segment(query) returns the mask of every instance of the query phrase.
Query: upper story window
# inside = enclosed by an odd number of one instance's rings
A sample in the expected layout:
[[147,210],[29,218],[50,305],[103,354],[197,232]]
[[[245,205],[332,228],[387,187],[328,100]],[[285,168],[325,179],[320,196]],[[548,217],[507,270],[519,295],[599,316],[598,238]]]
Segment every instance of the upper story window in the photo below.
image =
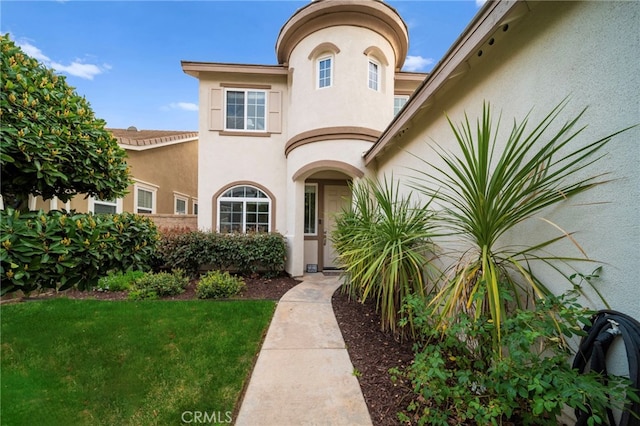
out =
[[402,108],[406,103],[408,99],[408,96],[395,96],[394,99],[394,116],[397,115]]
[[375,61],[369,59],[368,66],[368,87],[373,90],[378,91],[380,86],[380,64]]
[[250,186],[237,186],[228,190],[221,195],[218,200],[218,228],[221,233],[225,233],[238,232],[242,233],[251,232],[270,232],[271,214],[271,200],[264,192],[257,188]]
[[318,74],[318,88],[323,88],[332,86],[333,66],[333,62],[331,57],[324,57],[319,59],[317,63],[318,65],[317,76]]
[[266,92],[261,90],[229,89],[225,91],[226,97],[225,130],[266,131]]

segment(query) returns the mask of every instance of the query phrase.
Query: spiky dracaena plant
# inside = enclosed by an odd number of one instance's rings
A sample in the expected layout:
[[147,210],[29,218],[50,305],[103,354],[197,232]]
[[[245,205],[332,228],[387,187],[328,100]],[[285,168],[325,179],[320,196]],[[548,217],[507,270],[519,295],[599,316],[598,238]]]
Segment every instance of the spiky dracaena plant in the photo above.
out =
[[[606,182],[604,173],[584,177],[584,170],[602,158],[602,149],[614,136],[627,130],[622,130],[595,141],[571,146],[586,127],[577,125],[586,109],[554,131],[550,131],[568,102],[566,98],[529,131],[528,116],[520,123],[514,122],[511,132],[502,147],[498,145],[500,119],[494,126],[488,102],[484,104],[482,119],[477,121],[474,129],[467,116],[459,126],[447,118],[456,140],[457,154],[438,147],[437,154],[443,166],[419,157],[425,166],[416,170],[411,186],[442,207],[437,216],[447,235],[464,240],[470,245],[470,250],[460,255],[445,273],[431,303],[440,306],[441,326],[462,310],[473,313],[478,318],[488,315],[495,324],[495,343],[499,346],[502,322],[509,313],[509,307],[524,296],[532,300],[549,294],[549,290],[531,268],[531,262],[542,261],[562,274],[563,265],[569,265],[578,260],[588,260],[587,256],[569,232],[542,215],[547,208],[564,202],[574,196]],[[532,245],[530,236],[523,235],[522,244],[504,247],[498,244],[498,239],[518,225],[535,217],[555,228],[559,235]],[[548,253],[552,244],[565,239],[571,241],[583,255],[574,257]],[[509,238],[519,238],[512,233]]]
[[[421,206],[412,203],[410,194],[406,196],[400,195],[399,184],[394,184],[392,177],[383,181],[364,179],[352,186],[353,203],[336,217],[336,227],[331,237],[338,254],[338,259],[345,269],[347,288],[352,296],[358,297],[363,301],[370,297],[374,298],[381,316],[381,325],[383,330],[390,330],[395,333],[402,305],[407,294],[425,296],[426,276],[430,267],[429,258],[433,248],[431,243],[432,215],[427,205]],[[411,327],[401,329],[403,335],[407,329],[413,331],[411,318],[403,318]]]

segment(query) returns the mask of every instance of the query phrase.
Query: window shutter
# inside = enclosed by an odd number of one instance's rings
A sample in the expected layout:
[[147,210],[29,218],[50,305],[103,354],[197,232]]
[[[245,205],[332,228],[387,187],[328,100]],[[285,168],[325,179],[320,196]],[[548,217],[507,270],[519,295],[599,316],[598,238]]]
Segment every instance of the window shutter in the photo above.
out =
[[210,97],[209,101],[210,105],[209,128],[211,130],[223,130],[223,89],[219,88],[215,88],[210,90]]
[[282,116],[281,112],[282,104],[281,97],[282,99],[282,93],[278,91],[270,91],[269,94],[269,99],[268,106],[269,110],[268,125],[268,131],[272,133],[282,133]]

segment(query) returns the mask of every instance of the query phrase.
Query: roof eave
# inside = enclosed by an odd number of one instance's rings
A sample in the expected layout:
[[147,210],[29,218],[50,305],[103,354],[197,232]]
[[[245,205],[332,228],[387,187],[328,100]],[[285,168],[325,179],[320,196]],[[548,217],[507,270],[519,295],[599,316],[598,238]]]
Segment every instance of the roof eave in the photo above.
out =
[[183,72],[196,78],[199,78],[201,73],[224,73],[264,75],[284,75],[284,76],[288,75],[288,67],[281,65],[267,65],[245,64],[224,63],[204,62],[181,61],[181,65]]
[[409,122],[423,109],[429,106],[440,89],[450,80],[468,72],[469,66],[467,62],[497,29],[512,21],[521,17],[529,11],[526,1],[521,0],[513,1],[506,1],[487,1],[440,61],[417,89],[400,112],[387,127],[376,142],[364,155],[365,166],[373,161],[392,144],[397,135],[405,131],[409,126]]

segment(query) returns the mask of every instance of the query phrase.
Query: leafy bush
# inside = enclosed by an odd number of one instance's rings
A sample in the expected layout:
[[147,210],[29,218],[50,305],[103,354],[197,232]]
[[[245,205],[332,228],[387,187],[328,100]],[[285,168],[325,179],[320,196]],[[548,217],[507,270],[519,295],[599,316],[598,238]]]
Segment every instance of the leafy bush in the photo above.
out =
[[159,247],[160,264],[168,268],[180,268],[192,276],[196,275],[200,268],[206,265],[216,270],[227,270],[245,275],[249,275],[260,272],[269,275],[276,275],[283,271],[286,258],[286,247],[284,238],[281,234],[273,233],[223,234],[198,231],[189,232],[168,232],[162,236]]
[[380,312],[382,330],[389,329],[395,332],[399,312],[407,294],[425,295],[426,275],[430,268],[429,255],[433,246],[430,241],[432,234],[432,216],[427,205],[418,207],[411,204],[410,196],[404,197],[399,196],[399,184],[394,184],[392,180],[382,182],[370,180],[365,180],[353,187],[353,205],[336,217],[336,227],[331,237],[336,249],[340,263],[345,267],[346,287],[351,294],[364,301],[369,297],[373,297]]
[[[565,338],[584,333],[579,325],[589,323],[590,313],[579,305],[573,293],[559,297],[550,297],[540,302],[534,310],[518,310],[504,321],[502,332],[503,356],[493,347],[495,324],[486,317],[477,320],[464,312],[444,330],[436,328],[432,309],[421,299],[409,297],[405,309],[412,310],[424,344],[417,344],[415,360],[405,371],[393,370],[394,377],[403,376],[411,380],[416,397],[409,406],[407,412],[399,414],[400,419],[415,424],[449,425],[452,418],[458,423],[485,425],[497,425],[507,420],[516,424],[557,425],[557,417],[565,405],[587,411],[587,405],[593,414],[589,424],[596,424],[606,418],[606,407],[614,405],[622,410],[629,388],[627,379],[611,376],[605,384],[596,373],[580,374],[567,363],[571,352]],[[637,395],[630,393],[630,398],[637,400]]]
[[97,290],[102,291],[125,291],[130,290],[138,279],[144,276],[144,272],[139,270],[135,271],[128,271],[124,273],[120,272],[114,273],[110,273],[106,276],[100,278],[97,286]]
[[129,171],[126,161],[126,151],[120,147],[110,131],[105,129],[105,121],[96,118],[88,101],[67,84],[66,79],[28,55],[6,35],[0,35],[0,74],[2,78],[2,89],[0,93],[0,110],[2,114],[0,137],[0,173],[1,189],[4,205],[21,210],[28,210],[28,195],[42,195],[46,200],[56,196],[63,202],[80,193],[106,199],[122,197],[131,183]]
[[183,293],[189,281],[182,270],[175,270],[170,273],[166,272],[152,273],[147,273],[135,281],[135,285],[129,293],[128,296],[130,300],[155,299],[165,296],[171,296]]
[[147,265],[155,252],[158,238],[156,226],[149,218],[129,213],[114,215],[101,214],[97,215],[58,211],[21,213],[11,208],[0,212],[0,275],[2,279],[2,294],[21,290],[26,293],[45,288],[64,290],[75,286],[81,290],[89,289],[96,285],[99,278],[111,271],[122,271],[138,269],[148,269]]
[[243,289],[245,284],[242,278],[233,276],[226,271],[210,271],[203,276],[202,276],[196,287],[196,293],[197,297],[202,299],[211,298],[227,298],[236,295]]

